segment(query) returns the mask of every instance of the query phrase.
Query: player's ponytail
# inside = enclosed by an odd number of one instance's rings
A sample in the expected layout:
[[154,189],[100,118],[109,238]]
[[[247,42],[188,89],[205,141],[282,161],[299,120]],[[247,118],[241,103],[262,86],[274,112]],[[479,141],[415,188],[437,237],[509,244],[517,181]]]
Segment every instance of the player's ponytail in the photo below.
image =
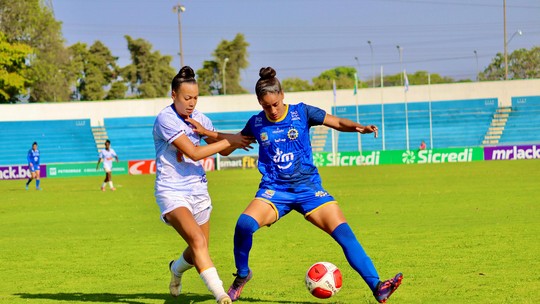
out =
[[183,66],[178,73],[173,79],[171,83],[171,90],[173,91],[177,91],[183,82],[184,83],[197,83],[195,77],[195,73],[192,68],[188,66]]
[[255,90],[258,100],[261,100],[263,96],[269,93],[273,93],[277,94],[282,92],[280,81],[276,77],[276,71],[271,67],[262,67],[259,72],[260,79],[256,82]]

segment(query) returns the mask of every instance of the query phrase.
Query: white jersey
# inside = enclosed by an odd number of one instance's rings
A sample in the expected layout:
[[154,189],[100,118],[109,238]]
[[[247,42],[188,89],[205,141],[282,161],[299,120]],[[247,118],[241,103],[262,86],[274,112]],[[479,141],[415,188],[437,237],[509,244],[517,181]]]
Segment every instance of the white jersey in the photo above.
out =
[[[204,194],[208,193],[207,188],[207,181],[205,172],[200,161],[194,161],[180,152],[176,148],[172,143],[181,135],[186,135],[195,146],[199,146],[202,138],[198,133],[194,132],[190,126],[179,116],[171,105],[163,109],[156,118],[153,129],[153,135],[156,154],[156,174],[155,191],[156,195],[172,191],[184,195],[189,195]],[[215,131],[210,119],[201,112],[194,110],[191,117],[200,123],[205,129]]]
[[107,169],[108,168],[112,168],[112,165],[113,161],[117,156],[116,152],[111,148],[108,149],[110,150],[102,149],[100,152],[99,156],[103,161],[103,167]]

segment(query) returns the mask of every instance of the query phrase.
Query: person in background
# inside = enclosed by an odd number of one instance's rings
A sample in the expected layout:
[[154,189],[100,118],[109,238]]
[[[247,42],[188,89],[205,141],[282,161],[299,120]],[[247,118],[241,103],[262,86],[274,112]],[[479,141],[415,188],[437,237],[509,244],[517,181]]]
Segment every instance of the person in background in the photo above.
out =
[[419,150],[425,150],[426,148],[426,144],[424,140],[423,139],[419,147]]
[[43,190],[40,186],[40,151],[38,150],[38,146],[37,142],[33,142],[32,147],[28,152],[27,155],[27,160],[29,169],[31,174],[27,182],[26,183],[26,190],[28,190],[29,186],[29,185],[34,178],[36,181],[36,190]]
[[[198,86],[193,69],[185,65],[171,81],[171,95],[173,103],[165,108],[157,115],[153,129],[153,135],[156,154],[156,166],[155,197],[161,213],[161,219],[167,224],[173,227],[188,245],[176,260],[170,261],[169,266],[171,277],[169,288],[170,294],[175,297],[180,295],[182,286],[181,281],[184,272],[194,267],[208,289],[213,295],[219,304],[228,304],[233,303],[225,291],[221,280],[209,254],[210,217],[212,209],[212,203],[208,192],[207,177],[200,160],[216,153],[227,155],[237,148],[247,148],[253,140],[238,134],[224,134],[215,132],[211,120],[196,108],[199,92]],[[203,139],[208,145],[201,145]]]
[[[403,276],[399,273],[389,280],[381,281],[373,263],[360,244],[335,199],[323,188],[321,178],[313,161],[309,130],[311,126],[322,125],[343,132],[373,133],[377,138],[378,130],[375,125],[362,125],[347,119],[328,114],[322,109],[302,103],[296,104],[284,104],[284,94],[279,80],[275,77],[276,72],[272,67],[260,68],[259,77],[255,89],[258,101],[262,108],[260,113],[251,117],[241,132],[242,135],[255,137],[259,144],[258,168],[262,178],[254,198],[237,220],[234,236],[234,257],[237,270],[236,278],[227,292],[234,302],[238,299],[245,285],[252,277],[253,273],[248,263],[253,241],[253,234],[262,227],[271,225],[290,212],[294,210],[304,215],[305,219],[332,237],[341,247],[351,267],[361,276],[372,292],[377,302],[384,303],[401,283]],[[360,185],[369,186],[370,181],[359,179]]]
[[106,173],[105,178],[103,182],[101,187],[101,191],[105,191],[107,182],[109,184],[110,190],[115,191],[116,189],[113,184],[112,177],[112,173],[113,161],[115,158],[118,163],[119,159],[115,151],[110,147],[111,143],[108,139],[105,142],[105,148],[101,150],[99,154],[99,158],[96,167],[96,171],[99,167],[99,163],[103,160],[103,168]]

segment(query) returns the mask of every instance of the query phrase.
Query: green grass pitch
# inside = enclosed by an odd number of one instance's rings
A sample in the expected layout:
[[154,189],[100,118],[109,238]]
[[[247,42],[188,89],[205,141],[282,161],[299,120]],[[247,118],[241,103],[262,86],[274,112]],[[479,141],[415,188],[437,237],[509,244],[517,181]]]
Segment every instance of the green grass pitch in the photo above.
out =
[[[401,271],[404,275],[403,283],[388,303],[536,303],[540,297],[540,210],[539,206],[540,160],[526,160],[429,165],[399,165],[329,168],[320,168],[324,186],[339,202],[353,230],[376,266],[383,280]],[[24,190],[24,181],[0,181],[0,303],[216,303],[195,271],[188,272],[183,278],[183,293],[177,300],[168,295],[168,262],[179,254],[185,244],[173,229],[161,223],[153,195],[154,176],[113,176],[117,191],[99,192],[102,177],[59,179],[43,179],[43,191]],[[327,235],[312,226],[297,213],[292,213],[269,228],[264,227],[255,234],[250,263],[255,277],[245,288],[239,303],[376,303],[365,283],[349,266],[339,246]],[[255,170],[232,170],[208,173],[209,185],[214,205],[211,223],[210,252],[226,288],[232,283],[234,268],[232,241],[236,219],[255,194],[260,174]],[[303,282],[305,270],[316,261],[329,261],[340,267],[344,277],[344,286],[336,296],[327,300],[318,300],[308,293]]]

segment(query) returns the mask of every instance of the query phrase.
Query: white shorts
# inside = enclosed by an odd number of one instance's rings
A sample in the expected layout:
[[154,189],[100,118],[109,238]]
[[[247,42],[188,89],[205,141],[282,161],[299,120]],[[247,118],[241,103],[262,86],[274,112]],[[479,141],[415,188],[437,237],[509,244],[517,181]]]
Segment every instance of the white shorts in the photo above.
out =
[[160,209],[161,215],[161,220],[167,224],[169,224],[165,218],[166,214],[180,207],[185,207],[192,213],[197,223],[201,225],[209,221],[212,208],[211,199],[209,194],[184,195],[172,192],[156,194],[156,201]]
[[112,163],[105,163],[105,161],[103,164],[103,168],[106,173],[107,171],[107,173],[112,171]]

